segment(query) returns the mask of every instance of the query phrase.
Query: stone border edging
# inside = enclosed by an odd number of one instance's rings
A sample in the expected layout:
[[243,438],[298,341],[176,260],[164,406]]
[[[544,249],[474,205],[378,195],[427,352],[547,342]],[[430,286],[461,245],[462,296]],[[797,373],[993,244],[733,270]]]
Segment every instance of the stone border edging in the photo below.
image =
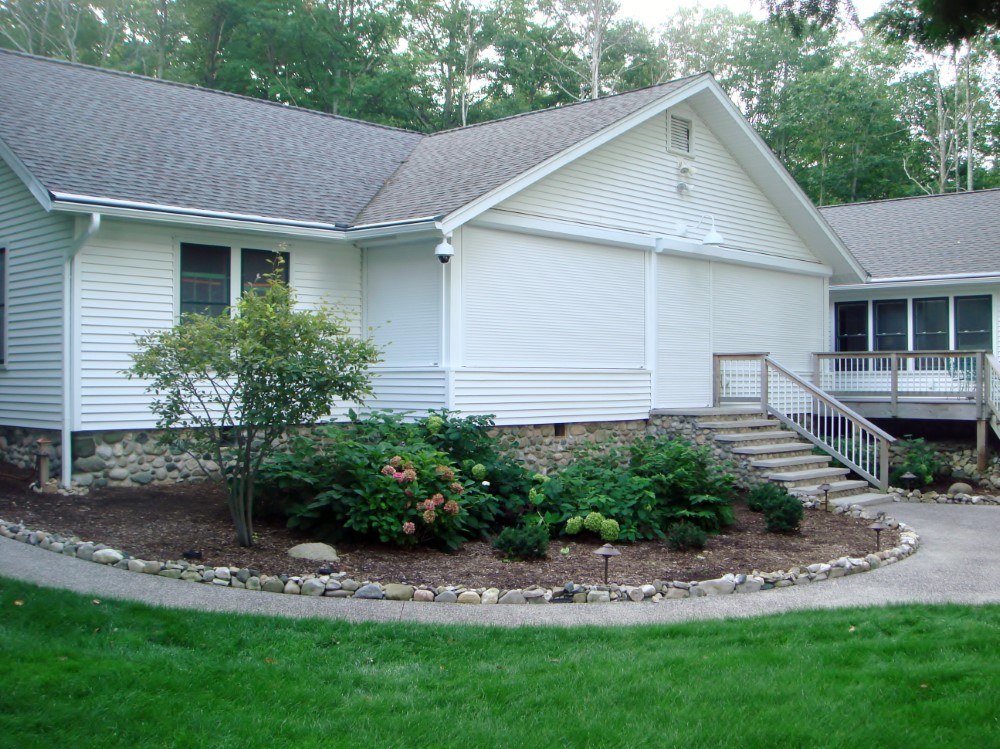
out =
[[898,488],[890,488],[889,492],[893,502],[952,504],[977,505],[1000,505],[1000,496],[982,495],[974,495],[963,493],[954,493],[940,494],[936,492],[923,492],[919,490],[909,490]]
[[0,535],[53,552],[133,572],[220,586],[267,592],[320,597],[473,604],[608,603],[615,601],[649,602],[738,593],[748,593],[809,583],[863,572],[896,562],[914,553],[919,546],[919,536],[912,528],[881,513],[873,515],[856,504],[847,508],[838,508],[839,513],[862,519],[880,519],[891,528],[900,530],[900,545],[860,558],[843,557],[823,563],[765,573],[727,574],[717,579],[690,582],[657,580],[652,583],[636,586],[568,584],[561,589],[549,589],[534,585],[524,589],[468,588],[457,586],[420,586],[352,580],[344,573],[269,576],[250,568],[212,567],[180,561],[151,561],[139,559],[101,544],[25,528],[22,524],[0,520]]

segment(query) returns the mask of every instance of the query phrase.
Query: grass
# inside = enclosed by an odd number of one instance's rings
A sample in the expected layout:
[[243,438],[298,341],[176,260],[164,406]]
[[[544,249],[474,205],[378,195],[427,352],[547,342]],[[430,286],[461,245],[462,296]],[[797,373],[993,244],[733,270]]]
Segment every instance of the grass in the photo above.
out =
[[797,613],[756,619],[635,628],[501,630],[465,627],[358,624],[183,612],[88,598],[0,579],[0,747],[205,747],[464,747],[759,747],[1000,748],[1000,606],[917,606]]

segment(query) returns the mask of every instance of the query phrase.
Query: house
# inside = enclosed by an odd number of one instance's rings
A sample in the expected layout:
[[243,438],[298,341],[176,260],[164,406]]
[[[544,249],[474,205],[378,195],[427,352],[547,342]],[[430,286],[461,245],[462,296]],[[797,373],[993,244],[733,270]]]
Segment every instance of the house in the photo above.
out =
[[[337,301],[386,348],[370,406],[415,411],[437,408],[495,414],[498,425],[514,430],[635,432],[658,410],[708,407],[716,397],[717,353],[766,352],[797,378],[812,372],[811,352],[823,350],[829,333],[828,287],[862,283],[866,272],[708,73],[597,100],[426,135],[152,79],[0,50],[0,266],[3,270],[0,450],[7,459],[24,461],[39,434],[61,445],[62,481],[122,480],[152,456],[141,447],[155,423],[143,383],[125,379],[136,334],[173,325],[185,309],[223,310],[256,275],[269,252],[287,252],[290,280],[304,304]],[[162,459],[141,474],[143,482],[168,476]]]
[[834,283],[830,289],[832,326],[829,352],[818,356],[814,381],[866,417],[977,421],[981,464],[985,462],[986,424],[991,420],[997,429],[995,411],[1000,405],[1000,373],[992,356],[998,349],[1000,298],[1000,189],[995,189],[824,207],[821,212],[872,276],[865,283]]

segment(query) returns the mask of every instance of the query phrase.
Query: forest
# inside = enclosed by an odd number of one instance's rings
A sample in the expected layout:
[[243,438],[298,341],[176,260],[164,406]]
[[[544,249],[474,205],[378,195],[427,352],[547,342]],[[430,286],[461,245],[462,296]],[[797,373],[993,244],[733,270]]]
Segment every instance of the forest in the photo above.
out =
[[850,11],[819,18],[788,17],[771,6],[772,14],[763,20],[721,8],[679,10],[656,29],[626,17],[612,0],[0,0],[0,47],[186,83],[388,125],[430,132],[630,90],[709,70],[814,201],[822,205],[1000,186],[1000,35],[995,28],[944,37],[921,33],[921,0],[890,0],[875,17],[859,21]]

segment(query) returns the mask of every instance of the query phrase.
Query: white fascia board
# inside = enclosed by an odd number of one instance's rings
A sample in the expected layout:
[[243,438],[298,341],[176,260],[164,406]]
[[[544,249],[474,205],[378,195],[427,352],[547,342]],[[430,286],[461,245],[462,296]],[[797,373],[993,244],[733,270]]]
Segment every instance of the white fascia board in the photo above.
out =
[[589,243],[691,258],[821,277],[830,277],[833,271],[825,265],[728,247],[709,245],[679,237],[650,235],[496,211],[491,211],[476,219],[470,226]]
[[815,222],[832,247],[843,259],[859,280],[865,281],[870,275],[857,260],[788,171],[762,138],[750,125],[714,78],[710,78],[706,87],[730,114],[749,143],[772,167],[791,197]]
[[843,292],[868,291],[884,289],[899,289],[933,287],[939,286],[978,285],[992,283],[1000,283],[1000,276],[996,273],[986,273],[984,274],[961,274],[930,276],[921,276],[878,279],[862,284],[831,285],[830,290],[831,294],[837,294]]
[[0,157],[22,181],[46,212],[50,212],[53,207],[50,193],[30,171],[20,158],[10,149],[4,141],[0,138]]
[[695,77],[688,83],[614,124],[520,174],[515,178],[445,216],[441,223],[444,232],[448,233],[468,222],[515,194],[525,189],[565,165],[583,156],[642,123],[674,106],[695,93],[709,87],[712,80],[710,75],[705,74]]

